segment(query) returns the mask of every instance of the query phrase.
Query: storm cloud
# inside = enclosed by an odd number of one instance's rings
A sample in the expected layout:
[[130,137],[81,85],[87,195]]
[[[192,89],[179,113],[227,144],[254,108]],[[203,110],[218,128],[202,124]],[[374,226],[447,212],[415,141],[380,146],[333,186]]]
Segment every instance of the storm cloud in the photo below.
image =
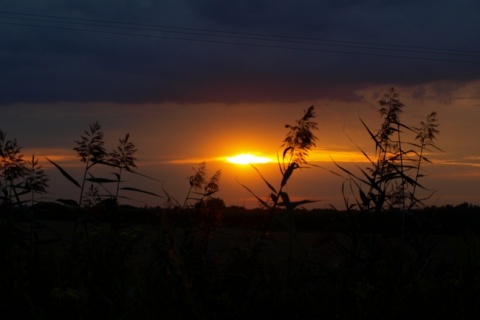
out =
[[480,78],[480,23],[478,19],[480,3],[476,1],[361,1],[224,1],[218,0],[188,1],[63,1],[57,0],[37,1],[19,0],[14,3],[0,0],[1,67],[0,104],[74,102],[153,103],[166,102],[194,103],[215,102],[233,103],[273,101],[305,101],[317,99],[353,100],[360,99],[356,92],[368,86],[381,84],[411,86],[440,81],[451,81],[461,84]]

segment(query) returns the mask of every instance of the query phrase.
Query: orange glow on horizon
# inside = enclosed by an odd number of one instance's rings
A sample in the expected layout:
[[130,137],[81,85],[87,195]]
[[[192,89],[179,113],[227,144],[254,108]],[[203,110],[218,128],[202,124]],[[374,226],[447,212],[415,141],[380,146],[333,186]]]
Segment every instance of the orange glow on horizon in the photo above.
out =
[[230,163],[241,165],[254,164],[263,164],[272,162],[271,158],[266,157],[262,157],[251,154],[241,154],[231,157],[226,157],[225,160]]
[[344,151],[322,150],[317,150],[312,152],[306,161],[313,162],[333,162],[331,161],[340,162],[348,162],[352,163],[369,162],[367,158],[361,152],[357,151]]
[[71,149],[49,148],[26,148],[23,153],[25,160],[31,160],[33,154],[34,158],[40,161],[41,165],[52,166],[46,159],[47,158],[59,164],[66,165],[80,163],[79,157]]

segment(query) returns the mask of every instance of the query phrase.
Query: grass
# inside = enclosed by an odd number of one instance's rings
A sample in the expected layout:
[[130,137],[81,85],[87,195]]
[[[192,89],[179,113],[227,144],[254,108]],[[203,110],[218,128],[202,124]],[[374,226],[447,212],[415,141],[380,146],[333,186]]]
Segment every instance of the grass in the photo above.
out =
[[[68,239],[74,221],[51,221],[50,226],[56,233],[42,229],[38,240],[50,240],[39,244],[33,251],[14,244],[2,241],[4,253],[2,264],[2,309],[4,313],[31,319],[61,318],[67,316],[75,318],[175,318],[255,318],[267,316],[283,316],[307,318],[327,317],[352,318],[402,318],[413,312],[431,318],[444,315],[467,320],[469,314],[477,310],[475,299],[479,298],[477,270],[480,263],[480,237],[471,220],[478,219],[479,207],[459,207],[425,208],[417,213],[424,227],[400,245],[395,227],[401,216],[385,216],[379,224],[386,235],[374,257],[365,249],[371,236],[371,221],[364,216],[351,216],[348,212],[320,211],[298,211],[295,216],[299,245],[303,254],[289,255],[289,233],[279,224],[272,225],[252,273],[248,260],[264,215],[264,210],[248,210],[241,212],[224,207],[222,224],[206,239],[200,213],[194,209],[183,210],[181,215],[174,209],[137,209],[123,215],[132,219],[119,230],[112,230],[108,222],[92,225],[88,233],[77,234],[76,238]],[[349,237],[352,223],[362,225],[362,237]],[[440,223],[430,224],[431,217],[440,217]],[[449,219],[459,219],[457,226],[450,226]],[[26,221],[18,224],[20,229],[29,225]],[[152,220],[138,218],[143,214]],[[39,209],[38,215],[49,214]],[[174,241],[174,253],[169,241]],[[175,226],[173,235],[168,229]]]
[[[416,193],[420,189],[428,190],[420,182],[420,178],[425,177],[421,172],[422,165],[430,160],[425,157],[424,152],[430,149],[441,150],[434,143],[438,132],[438,125],[435,112],[428,114],[426,122],[421,122],[419,127],[410,126],[401,121],[400,115],[405,107],[395,89],[391,87],[379,102],[380,107],[379,112],[383,121],[379,130],[375,133],[361,120],[375,147],[375,153],[371,155],[367,154],[363,149],[359,148],[360,152],[364,155],[369,164],[367,168],[358,167],[358,174],[336,163],[341,172],[346,175],[344,186],[342,190],[345,204],[347,210],[355,210],[373,214],[374,226],[380,214],[391,211],[401,210],[402,214],[401,232],[403,240],[404,234],[404,226],[405,216],[414,208],[422,207],[424,202],[435,192],[431,192],[429,196],[422,198]],[[415,136],[414,141],[405,141],[409,133]],[[374,231],[374,248],[376,244],[375,238],[378,231]]]
[[[308,199],[292,203],[285,187],[294,173],[308,165],[308,153],[315,145],[315,112],[312,106],[292,125],[286,125],[287,133],[279,152],[280,185],[274,187],[254,166],[270,195],[267,201],[255,194],[262,207],[254,210],[226,206],[222,199],[214,197],[220,188],[221,172],[217,171],[207,180],[207,163],[200,163],[187,180],[188,192],[181,203],[164,189],[165,206],[155,208],[138,208],[121,205],[121,190],[160,196],[154,192],[123,186],[122,174],[141,174],[134,170],[136,149],[127,133],[115,150],[109,153],[104,148],[100,124],[94,122],[77,143],[75,150],[86,167],[80,183],[59,165],[48,159],[79,192],[79,200],[67,199],[53,203],[38,202],[36,195],[44,192],[48,180],[34,156],[30,162],[24,160],[17,143],[1,132],[2,194],[0,217],[0,318],[49,319],[159,319],[235,319],[277,317],[297,319],[335,318],[340,319],[397,319],[409,317],[468,319],[479,311],[480,279],[476,273],[480,265],[480,208],[466,204],[443,207],[421,207],[415,196],[424,158],[423,149],[433,146],[436,123],[433,114],[414,131],[417,135],[416,142],[409,144],[401,135],[406,128],[388,107],[399,98],[390,91],[383,106],[384,123],[378,134],[365,127],[379,151],[371,161],[372,170],[358,173],[345,170],[354,193],[345,210],[303,210],[300,205],[313,201]],[[113,177],[97,177],[93,171],[96,166],[108,166],[114,169]],[[389,188],[396,184],[403,187],[401,202],[393,201],[402,189]],[[404,208],[411,213],[405,217]]]

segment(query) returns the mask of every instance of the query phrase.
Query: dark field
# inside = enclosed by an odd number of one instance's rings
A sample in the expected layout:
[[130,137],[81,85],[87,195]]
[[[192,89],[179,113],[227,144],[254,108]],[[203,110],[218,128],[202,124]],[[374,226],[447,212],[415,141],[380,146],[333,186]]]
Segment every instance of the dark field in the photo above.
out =
[[[80,211],[50,204],[36,207],[32,221],[32,212],[16,212],[14,220],[2,219],[1,274],[1,319],[160,319],[235,319],[279,317],[298,319],[398,319],[408,317],[469,319],[479,312],[480,292],[480,209],[467,204],[420,210],[407,216],[403,241],[401,235],[401,212],[387,212],[374,219],[372,215],[321,210],[295,210],[291,216],[279,209],[269,224],[264,211],[231,207],[211,211],[148,209],[121,207],[109,214],[102,208]],[[258,236],[267,228],[264,239]]]
[[[149,191],[123,185],[122,173],[136,174],[135,154],[137,150],[127,133],[114,150],[108,153],[104,146],[104,135],[98,122],[92,123],[73,149],[85,166],[83,179],[78,181],[58,164],[46,158],[70,182],[80,189],[79,200],[59,199],[54,203],[35,203],[35,195],[46,193],[48,178],[36,159],[24,161],[16,140],[5,140],[5,134],[1,132],[4,186],[0,214],[0,287],[0,311],[5,319],[255,319],[263,318],[312,319],[401,319],[409,317],[467,319],[480,312],[480,208],[466,204],[442,207],[424,207],[424,201],[432,195],[419,196],[424,165],[430,162],[423,153],[430,150],[440,150],[435,143],[438,127],[435,111],[414,127],[400,122],[399,114],[404,106],[395,89],[391,87],[379,102],[382,123],[378,131],[371,129],[362,121],[376,151],[370,157],[362,150],[369,163],[367,168],[357,167],[358,173],[335,162],[338,171],[333,173],[344,178],[342,193],[347,211],[298,209],[313,202],[307,199],[293,200],[287,192],[288,182],[296,170],[310,166],[306,159],[317,141],[314,105],[310,106],[294,124],[287,124],[278,162],[281,178],[279,185],[275,187],[253,166],[269,191],[268,199],[259,196],[242,184],[264,210],[246,210],[240,207],[226,207],[223,199],[213,197],[219,190],[221,170],[217,170],[208,180],[206,162],[201,162],[188,179],[189,189],[182,205],[164,189],[165,207],[143,209],[119,205],[121,190],[162,197]],[[91,170],[94,165],[114,170],[114,179],[95,176]],[[103,187],[107,183],[114,184],[115,192]],[[19,198],[27,195],[31,197],[28,202]],[[100,187],[109,194],[101,194]]]

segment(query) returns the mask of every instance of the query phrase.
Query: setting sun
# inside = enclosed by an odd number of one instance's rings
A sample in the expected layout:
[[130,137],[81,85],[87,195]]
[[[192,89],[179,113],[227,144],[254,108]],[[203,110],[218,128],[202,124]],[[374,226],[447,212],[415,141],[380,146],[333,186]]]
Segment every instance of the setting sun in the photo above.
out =
[[250,154],[240,154],[232,157],[226,157],[226,161],[235,164],[245,165],[249,164],[260,163],[268,163],[272,160],[266,157],[261,157]]

